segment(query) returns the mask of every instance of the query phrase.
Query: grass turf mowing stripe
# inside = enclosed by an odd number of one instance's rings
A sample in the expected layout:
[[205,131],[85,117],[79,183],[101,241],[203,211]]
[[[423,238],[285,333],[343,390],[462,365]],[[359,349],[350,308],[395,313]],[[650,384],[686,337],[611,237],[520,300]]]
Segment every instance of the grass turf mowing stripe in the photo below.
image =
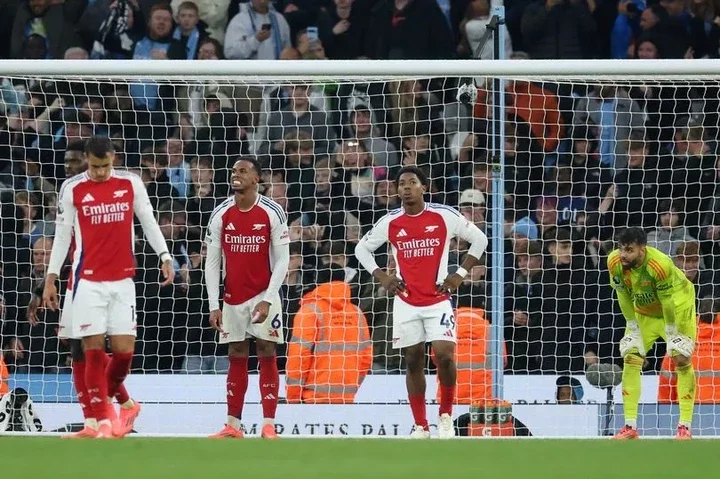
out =
[[716,474],[720,463],[717,452],[720,442],[698,440],[683,442],[664,440],[620,442],[608,440],[460,441],[422,440],[394,441],[365,439],[264,441],[255,439],[229,440],[146,438],[123,440],[61,440],[56,438],[4,437],[0,439],[0,458],[3,476],[14,477],[66,479],[93,477],[108,479],[186,479],[213,479],[235,475],[247,478],[276,479],[363,479],[440,478],[444,479],[486,477],[493,474],[504,479],[578,479],[606,479],[609,475],[619,477],[651,477],[655,479],[686,477],[706,477],[708,470]]

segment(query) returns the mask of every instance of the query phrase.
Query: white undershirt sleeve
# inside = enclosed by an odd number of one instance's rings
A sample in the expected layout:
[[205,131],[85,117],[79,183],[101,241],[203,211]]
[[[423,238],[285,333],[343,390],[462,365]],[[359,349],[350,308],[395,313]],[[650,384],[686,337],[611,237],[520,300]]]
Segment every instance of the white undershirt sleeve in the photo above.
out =
[[145,187],[140,178],[133,174],[132,183],[134,191],[134,201],[133,205],[135,214],[140,221],[145,237],[162,262],[172,258],[168,251],[168,247],[165,239],[156,220],[154,211]]
[[56,221],[56,230],[47,271],[48,274],[55,274],[59,276],[61,270],[65,262],[72,240],[73,229],[77,216],[77,211],[73,202],[73,186],[68,186],[66,182],[61,189],[58,204],[58,209]]

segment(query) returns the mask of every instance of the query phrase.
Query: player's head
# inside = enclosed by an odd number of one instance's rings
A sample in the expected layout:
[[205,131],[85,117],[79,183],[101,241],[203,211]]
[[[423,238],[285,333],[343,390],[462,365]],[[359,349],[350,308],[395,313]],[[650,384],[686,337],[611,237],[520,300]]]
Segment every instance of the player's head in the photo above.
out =
[[399,170],[395,181],[399,197],[404,205],[412,205],[423,201],[423,196],[428,187],[428,180],[426,175],[420,168],[413,166],[406,166]]
[[115,148],[109,137],[93,136],[87,140],[84,150],[84,154],[87,161],[87,171],[88,175],[92,181],[101,182],[108,180],[112,172],[115,153]]
[[647,236],[645,232],[642,228],[634,227],[623,229],[618,235],[616,240],[619,251],[620,259],[623,268],[628,269],[637,267],[644,260],[647,242]]
[[80,141],[70,142],[66,148],[64,158],[66,177],[69,178],[84,172],[87,168],[87,162],[84,151],[84,144]]
[[262,169],[258,161],[253,157],[242,157],[233,164],[231,179],[231,187],[234,192],[242,192],[255,190],[260,180]]

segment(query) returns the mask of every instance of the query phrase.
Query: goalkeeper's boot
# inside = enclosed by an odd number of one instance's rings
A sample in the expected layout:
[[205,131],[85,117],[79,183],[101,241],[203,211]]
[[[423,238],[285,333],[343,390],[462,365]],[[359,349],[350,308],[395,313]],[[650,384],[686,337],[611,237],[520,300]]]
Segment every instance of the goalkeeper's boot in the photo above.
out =
[[134,423],[141,411],[141,405],[137,401],[133,401],[132,407],[120,407],[119,424],[120,428],[117,432],[114,430],[115,437],[123,437],[131,432],[134,427]]
[[212,439],[235,438],[239,439],[244,437],[242,430],[236,429],[230,425],[226,424],[222,430],[217,433],[208,437]]
[[639,437],[637,430],[627,425],[625,425],[614,437],[614,439],[619,440],[625,440],[638,439]]
[[430,433],[428,429],[427,428],[420,425],[414,425],[413,429],[410,435],[411,440],[412,439],[426,439],[430,438]]
[[261,435],[262,438],[267,439],[278,439],[279,437],[277,433],[273,424],[264,424],[262,428]]
[[687,427],[683,425],[679,425],[677,429],[677,433],[676,434],[675,439],[680,440],[688,440],[692,439],[692,435],[688,427]]
[[438,422],[438,438],[443,439],[449,439],[455,437],[455,429],[452,418],[449,414],[445,413],[440,416]]

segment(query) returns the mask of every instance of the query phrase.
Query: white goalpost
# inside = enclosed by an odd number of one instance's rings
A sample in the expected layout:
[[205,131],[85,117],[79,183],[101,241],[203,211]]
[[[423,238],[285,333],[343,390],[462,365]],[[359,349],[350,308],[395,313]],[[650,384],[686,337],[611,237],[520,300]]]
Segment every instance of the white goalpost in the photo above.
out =
[[[263,167],[261,192],[286,209],[292,241],[290,271],[282,290],[285,343],[278,351],[281,376],[277,429],[282,436],[406,437],[413,424],[405,388],[405,363],[392,345],[392,301],[354,259],[354,245],[382,215],[400,206],[393,179],[401,166],[417,165],[432,182],[426,199],[455,208],[487,234],[491,246],[456,294],[458,388],[454,414],[460,428],[471,435],[604,438],[623,425],[620,341],[626,324],[611,288],[606,261],[616,234],[626,227],[644,227],[650,245],[671,256],[697,288],[698,333],[694,363],[698,378],[693,435],[720,436],[720,349],[711,338],[719,324],[720,220],[720,63],[716,60],[539,60],[290,61],[0,60],[0,346],[9,374],[0,383],[27,391],[46,432],[65,431],[83,422],[73,389],[67,340],[58,339],[58,313],[38,309],[38,325],[28,320],[52,245],[58,191],[65,178],[82,171],[82,141],[95,134],[110,136],[118,153],[115,168],[138,174],[144,181],[178,270],[173,287],[160,288],[158,260],[140,232],[136,237],[138,338],[127,391],[144,406],[135,430],[144,435],[208,435],[224,422],[226,353],[208,324],[208,302],[203,275],[204,237],[211,211],[229,195],[229,171],[237,157],[255,156]],[[646,353],[638,422],[642,436],[672,436],[678,417],[674,370],[661,341]],[[251,374],[242,421],[247,433],[257,434],[262,424],[256,362],[250,361]],[[320,300],[331,311],[351,302],[363,313],[355,320],[322,321],[307,311]],[[436,367],[428,350],[427,373],[428,418],[437,418]],[[344,280],[349,296],[328,298],[319,285]],[[468,247],[459,241],[451,245],[451,272]],[[386,251],[378,250],[380,267],[395,268]]]

